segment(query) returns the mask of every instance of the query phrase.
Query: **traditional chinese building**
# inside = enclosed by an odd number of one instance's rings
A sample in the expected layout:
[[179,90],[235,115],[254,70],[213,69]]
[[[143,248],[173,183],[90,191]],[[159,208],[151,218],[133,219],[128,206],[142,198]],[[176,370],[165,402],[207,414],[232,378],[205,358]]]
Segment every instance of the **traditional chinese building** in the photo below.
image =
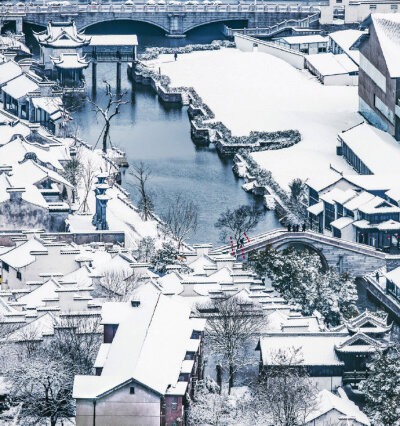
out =
[[84,35],[77,30],[74,21],[66,22],[55,22],[49,21],[47,28],[44,32],[33,33],[40,46],[40,60],[46,71],[52,78],[57,78],[63,86],[71,87],[83,85],[83,69],[89,65],[89,62],[85,60],[83,53],[83,47],[90,43],[90,37]]
[[260,351],[260,371],[277,368],[276,360],[273,355],[279,351],[287,351],[293,348],[299,350],[299,367],[304,367],[320,389],[326,389],[330,391],[334,391],[343,384],[350,384],[355,385],[365,378],[367,364],[372,354],[386,349],[389,344],[388,334],[391,329],[391,325],[387,325],[387,318],[381,318],[369,311],[365,312],[330,331],[316,332],[291,332],[269,333],[260,337],[256,350]]

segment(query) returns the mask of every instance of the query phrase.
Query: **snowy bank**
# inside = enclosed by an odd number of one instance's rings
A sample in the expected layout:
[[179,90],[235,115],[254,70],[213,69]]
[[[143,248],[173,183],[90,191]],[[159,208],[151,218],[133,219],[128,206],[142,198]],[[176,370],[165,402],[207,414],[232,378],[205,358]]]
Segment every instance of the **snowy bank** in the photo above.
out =
[[306,71],[299,71],[280,59],[264,53],[252,52],[243,52],[233,49],[222,49],[217,51],[196,52],[179,56],[175,62],[172,55],[160,55],[157,60],[147,62],[154,70],[170,77],[172,86],[192,86],[214,113],[216,120],[221,121],[237,136],[249,135],[250,131],[279,131],[291,129],[298,129],[302,135],[302,141],[296,145],[282,150],[266,151],[254,153],[253,157],[262,167],[271,171],[276,181],[284,187],[295,177],[306,178],[325,174],[330,164],[337,169],[349,173],[352,169],[340,158],[336,157],[336,143],[337,133],[358,123],[361,119],[357,112],[357,87],[327,87],[322,85]]

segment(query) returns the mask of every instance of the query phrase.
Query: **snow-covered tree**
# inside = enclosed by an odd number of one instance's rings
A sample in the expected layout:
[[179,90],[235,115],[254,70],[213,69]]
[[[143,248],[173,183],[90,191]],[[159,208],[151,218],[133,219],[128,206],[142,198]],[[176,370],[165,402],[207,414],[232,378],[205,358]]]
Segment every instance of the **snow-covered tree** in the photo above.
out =
[[366,404],[364,408],[375,426],[391,426],[400,425],[400,348],[398,344],[388,350],[377,354],[368,366],[368,372],[366,380],[360,384],[360,390],[365,393],[365,398]]
[[181,194],[177,194],[171,201],[168,207],[166,214],[162,216],[165,223],[166,229],[177,242],[178,244],[178,251],[181,247],[182,243],[195,234],[198,222],[198,206],[189,198]]
[[64,169],[61,175],[73,186],[72,193],[72,202],[76,202],[78,187],[83,176],[83,167],[78,154],[76,157],[72,158],[69,162],[65,164]]
[[332,325],[337,325],[344,319],[357,315],[358,311],[356,307],[357,293],[355,282],[348,274],[340,274],[333,270],[324,271],[320,256],[307,250],[300,251],[294,248],[290,248],[280,251],[267,247],[264,251],[249,253],[250,267],[261,276],[266,276],[271,280],[274,287],[289,302],[300,307],[304,315],[311,315],[316,310],[322,314],[326,322]]
[[62,359],[55,357],[52,351],[43,350],[35,356],[21,361],[15,364],[6,374],[10,389],[9,399],[13,405],[21,405],[21,410],[19,414],[20,424],[29,425],[49,424],[46,421],[50,421],[51,426],[55,426],[58,420],[64,417],[71,417],[74,412],[74,408],[72,396],[72,385],[74,374],[73,369],[65,365]]
[[99,297],[103,297],[115,301],[127,301],[132,295],[134,291],[140,284],[139,277],[133,273],[122,270],[117,270],[111,269],[105,271],[97,286],[97,292]]
[[303,425],[307,416],[315,407],[316,396],[318,391],[316,387],[309,378],[306,370],[301,365],[302,357],[299,349],[292,348],[287,350],[278,350],[271,354],[271,362],[272,366],[261,375],[259,381],[253,388],[252,399],[251,404],[258,422],[262,424],[278,426],[294,426]]
[[259,333],[265,321],[262,311],[247,301],[243,301],[239,296],[233,296],[228,298],[211,300],[209,303],[200,305],[198,307],[199,312],[207,312],[207,325],[205,334],[206,345],[208,350],[222,366],[226,366],[226,370],[228,377],[229,394],[234,384],[234,379],[236,374],[252,362],[249,358],[246,350],[248,346]]
[[300,200],[304,194],[305,186],[304,182],[300,179],[298,178],[294,178],[289,184],[289,186],[291,194],[291,198],[296,201]]
[[141,213],[143,220],[147,221],[154,209],[154,205],[152,197],[147,187],[147,183],[151,175],[151,171],[149,167],[142,162],[136,165],[132,165],[132,169],[130,173],[134,179],[134,183],[133,185],[139,194],[138,208]]
[[168,243],[164,242],[161,248],[155,251],[155,252],[151,259],[151,263],[153,266],[154,271],[161,274],[165,274],[167,271],[167,266],[169,265],[180,264],[182,267],[187,268],[183,263],[180,258],[179,251],[172,243]]
[[205,380],[197,382],[194,399],[191,401],[187,419],[190,426],[204,426],[202,425],[218,426],[227,425],[230,417],[231,409],[230,411],[228,396],[220,392],[219,386],[210,378],[206,378]]
[[148,236],[141,239],[138,244],[137,253],[138,260],[141,262],[146,262],[144,263],[150,262],[155,252],[155,239],[149,236]]

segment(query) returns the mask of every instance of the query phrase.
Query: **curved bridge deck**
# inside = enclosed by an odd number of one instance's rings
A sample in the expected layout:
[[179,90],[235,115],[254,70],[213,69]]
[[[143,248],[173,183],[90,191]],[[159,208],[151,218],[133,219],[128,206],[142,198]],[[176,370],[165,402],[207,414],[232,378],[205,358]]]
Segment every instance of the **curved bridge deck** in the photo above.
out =
[[[250,242],[246,242],[243,247],[246,254],[253,250],[262,250],[269,245],[275,248],[281,248],[293,245],[302,245],[308,247],[319,254],[329,267],[337,269],[341,272],[348,272],[356,276],[362,276],[383,267],[387,266],[391,269],[400,265],[400,255],[391,255],[378,251],[373,247],[325,235],[310,231],[300,232],[289,232],[283,229],[277,229],[252,237]],[[231,253],[231,247],[227,245],[215,249],[210,253],[214,255]],[[239,261],[241,256],[237,256]]]

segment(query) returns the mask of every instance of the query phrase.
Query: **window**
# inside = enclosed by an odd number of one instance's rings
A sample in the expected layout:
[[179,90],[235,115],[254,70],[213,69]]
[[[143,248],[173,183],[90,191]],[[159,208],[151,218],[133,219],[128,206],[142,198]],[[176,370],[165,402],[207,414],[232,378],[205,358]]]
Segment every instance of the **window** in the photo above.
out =
[[131,395],[135,394],[135,387],[130,387],[130,393]]
[[195,353],[193,352],[186,352],[185,357],[184,359],[187,360],[194,360],[195,356]]
[[172,398],[171,409],[175,411],[178,409],[178,398],[179,397],[175,396]]
[[331,230],[331,226],[330,223],[335,220],[335,209],[333,205],[329,203],[325,202],[324,203],[325,223],[325,228],[329,230]]
[[22,278],[21,272],[19,271],[17,271],[16,275],[17,279],[21,280]]
[[9,265],[7,263],[3,262],[2,263],[2,268],[6,271],[8,272],[9,270]]
[[200,331],[193,330],[191,337],[191,339],[200,339],[201,333]]
[[369,10],[376,10],[376,5],[372,5],[372,3],[369,8],[371,9]]
[[391,5],[391,9],[393,10],[397,10],[398,8],[398,6],[394,4],[395,5]]

